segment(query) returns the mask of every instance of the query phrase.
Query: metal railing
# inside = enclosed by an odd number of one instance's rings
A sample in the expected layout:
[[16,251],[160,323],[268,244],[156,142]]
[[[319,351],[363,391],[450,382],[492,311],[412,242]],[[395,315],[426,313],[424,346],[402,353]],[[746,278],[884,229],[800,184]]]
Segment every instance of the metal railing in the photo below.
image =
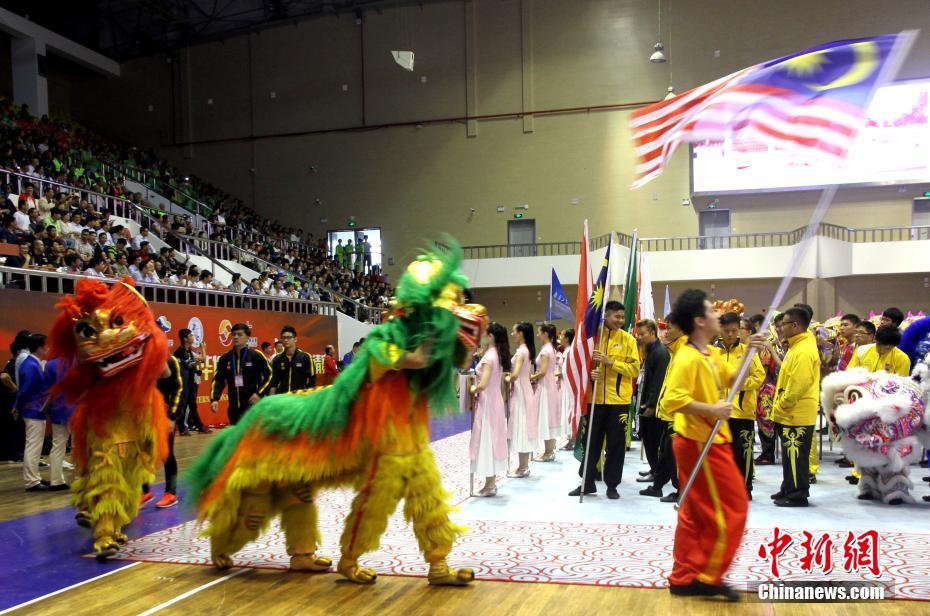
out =
[[699,236],[655,238],[640,238],[639,250],[646,252],[719,249],[776,247],[789,246],[798,243],[803,235],[804,228],[783,232],[734,234],[723,236]]
[[[224,290],[200,289],[162,284],[136,283],[139,291],[147,301],[221,308],[235,308],[303,314],[314,314],[326,316],[335,316],[338,307],[335,303],[299,299],[254,295]],[[5,288],[57,294],[73,293],[76,283],[85,276],[38,269],[26,269],[0,266],[0,285]],[[104,280],[108,282],[113,282],[112,278]]]
[[[646,252],[782,247],[795,245],[802,240],[806,227],[802,227],[791,231],[736,234],[721,236],[691,236],[639,239],[639,250]],[[911,241],[930,240],[930,226],[887,227],[864,229],[842,227],[831,223],[823,223],[819,226],[817,235],[852,243]],[[580,254],[581,242],[554,242],[542,244],[471,246],[463,247],[466,259],[475,259],[534,256],[547,256],[557,254]],[[603,235],[590,239],[589,248],[595,250],[606,246],[610,235]],[[628,248],[632,246],[632,236],[619,233],[615,242]]]
[[[295,273],[287,268],[275,264],[248,250],[226,242],[179,235],[185,247],[190,247],[228,271],[230,270],[216,260],[220,259],[237,262],[248,267],[250,263],[254,263],[259,273],[263,270],[284,272],[293,279],[301,282],[310,283],[310,279]],[[316,283],[316,287],[337,300],[339,304],[343,306],[348,302],[354,309],[347,312],[354,312],[358,320],[373,323],[379,323],[382,309],[377,307],[370,307],[339,293],[333,289]]]
[[107,211],[114,215],[130,219],[140,224],[152,221],[151,211],[124,198],[105,194],[51,180],[36,177],[10,170],[0,168],[0,178],[11,187],[11,194],[21,194],[28,183],[35,187],[34,196],[37,203],[48,188],[53,188],[62,193],[77,194],[81,200],[87,201],[99,211]]
[[[180,188],[166,183],[157,175],[151,173],[146,170],[128,166],[121,165],[109,160],[101,161],[106,176],[106,170],[110,169],[112,173],[131,179],[157,192],[166,198],[190,212],[206,218],[212,213],[213,207],[194,197]],[[182,199],[175,198],[178,194]]]

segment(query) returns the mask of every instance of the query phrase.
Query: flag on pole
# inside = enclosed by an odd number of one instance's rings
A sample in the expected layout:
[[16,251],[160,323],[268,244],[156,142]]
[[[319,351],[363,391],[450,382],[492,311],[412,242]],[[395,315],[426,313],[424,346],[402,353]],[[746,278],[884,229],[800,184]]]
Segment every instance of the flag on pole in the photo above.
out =
[[833,42],[798,53],[755,65],[634,112],[631,117],[634,148],[638,159],[633,187],[641,186],[659,175],[679,144],[709,140],[731,140],[751,137],[775,146],[787,146],[825,155],[838,161],[845,157],[861,127],[873,90],[879,82],[897,44],[913,36],[904,33]]
[[666,284],[665,289],[664,305],[663,314],[663,318],[664,318],[671,313],[671,308],[670,293],[669,286]]
[[546,321],[561,320],[566,320],[574,323],[575,316],[571,309],[567,298],[554,268],[552,268],[549,298],[546,317]]
[[636,319],[638,282],[638,263],[639,259],[638,244],[638,232],[634,229],[630,252],[630,256],[624,286],[624,305],[627,316],[625,326],[626,331],[632,332],[635,326]]
[[586,399],[589,380],[591,359],[593,352],[593,338],[589,338],[585,332],[584,323],[588,300],[592,293],[593,283],[589,261],[588,226],[584,221],[582,245],[576,302],[575,335],[572,344],[566,353],[564,372],[573,395],[574,404],[572,409],[571,426],[575,429]]
[[656,316],[652,289],[652,285],[647,255],[649,253],[641,253],[640,262],[640,282],[639,309],[638,313],[639,319],[646,319],[655,320]]

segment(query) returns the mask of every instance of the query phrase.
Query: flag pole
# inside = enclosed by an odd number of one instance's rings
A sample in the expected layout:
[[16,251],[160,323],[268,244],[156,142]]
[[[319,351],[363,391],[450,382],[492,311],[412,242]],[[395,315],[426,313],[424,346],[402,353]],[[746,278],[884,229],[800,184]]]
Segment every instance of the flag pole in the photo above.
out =
[[[582,461],[582,484],[579,491],[579,503],[583,503],[587,472],[587,460],[591,450],[591,445],[593,416],[597,387],[602,377],[599,369],[598,377],[593,384],[591,403],[589,408],[586,445]],[[610,253],[613,245],[613,231],[611,231],[608,246],[608,255],[607,272],[602,302],[599,330],[595,350],[598,350],[602,338],[604,327],[604,319],[609,296],[608,291],[611,280],[611,257]]]
[[[838,185],[834,184],[824,189],[790,265],[777,290],[760,328],[760,332],[768,329],[774,312],[785,296],[788,286],[795,276],[838,189]],[[865,105],[866,110],[876,91],[894,78],[917,37],[918,30],[910,30],[901,32],[874,84]],[[714,426],[676,505],[676,510],[681,507],[697,476],[723,421],[718,419]],[[750,367],[750,362],[757,349],[750,347],[743,359],[727,400],[731,404]]]

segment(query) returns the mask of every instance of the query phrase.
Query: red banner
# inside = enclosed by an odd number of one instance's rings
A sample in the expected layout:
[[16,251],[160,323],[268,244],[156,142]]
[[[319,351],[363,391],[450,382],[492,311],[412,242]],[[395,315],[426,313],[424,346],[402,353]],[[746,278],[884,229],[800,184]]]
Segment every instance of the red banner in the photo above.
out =
[[[227,308],[218,308],[150,302],[150,306],[156,319],[166,333],[170,350],[174,352],[180,344],[178,334],[181,329],[190,329],[194,336],[194,349],[206,355],[207,361],[198,390],[198,411],[203,422],[212,426],[228,424],[226,409],[227,395],[223,393],[217,414],[210,410],[209,399],[218,358],[231,349],[231,326],[239,321],[251,327],[250,347],[259,347],[262,342],[274,342],[284,325],[291,325],[297,330],[299,348],[313,355],[322,355],[326,345],[337,345],[337,326],[335,317]],[[0,349],[7,349],[17,332],[24,329],[36,333],[47,333],[56,315],[55,306],[61,295],[5,289],[0,294],[0,314],[5,315],[0,327]]]

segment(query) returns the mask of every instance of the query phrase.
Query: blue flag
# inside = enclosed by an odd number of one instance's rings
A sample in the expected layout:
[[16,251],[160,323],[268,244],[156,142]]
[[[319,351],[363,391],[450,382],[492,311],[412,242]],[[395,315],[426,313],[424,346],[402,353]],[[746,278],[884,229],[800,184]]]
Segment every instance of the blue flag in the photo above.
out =
[[574,323],[574,315],[564,291],[554,268],[552,268],[552,272],[550,288],[549,300],[546,317],[546,321],[561,320],[566,320]]
[[669,287],[667,284],[665,288],[664,307],[664,311],[662,317],[663,319],[671,313],[671,303],[670,298]]
[[598,335],[603,313],[603,307],[609,295],[609,281],[608,276],[609,272],[610,252],[613,239],[611,235],[611,241],[608,245],[600,272],[597,278],[590,298],[587,305],[584,318],[584,336],[587,338],[593,338]]

